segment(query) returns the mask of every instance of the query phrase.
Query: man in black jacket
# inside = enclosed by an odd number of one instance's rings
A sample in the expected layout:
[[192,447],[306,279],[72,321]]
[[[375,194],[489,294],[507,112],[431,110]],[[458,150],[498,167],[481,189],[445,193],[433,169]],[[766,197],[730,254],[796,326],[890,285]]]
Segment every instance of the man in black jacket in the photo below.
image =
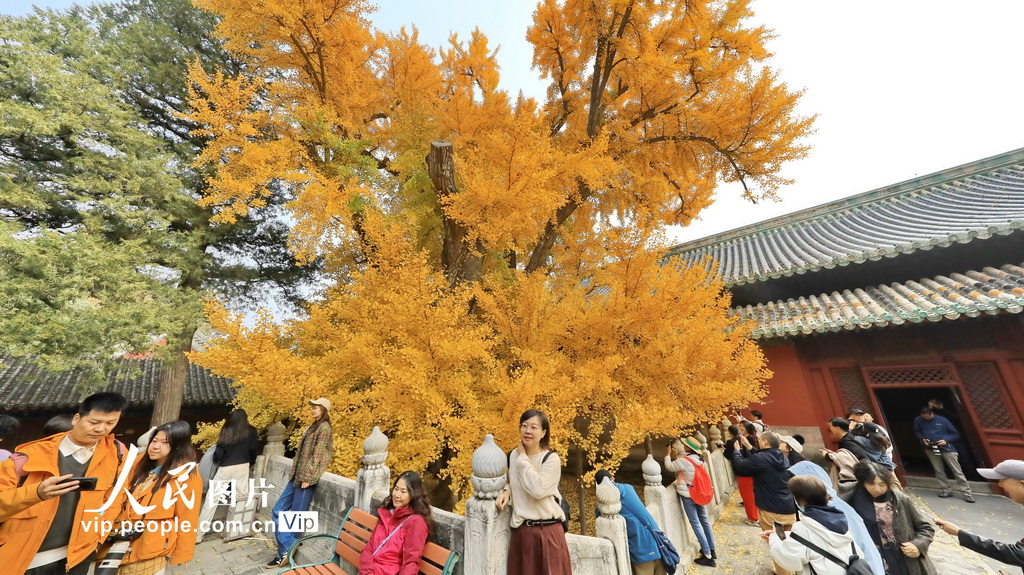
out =
[[865,449],[856,436],[850,433],[850,421],[836,416],[828,421],[830,433],[838,440],[839,449],[848,449],[858,460],[870,459],[868,454]]
[[[789,528],[796,522],[796,504],[793,496],[789,489],[788,482],[793,475],[788,469],[789,463],[780,449],[781,440],[779,435],[768,430],[760,435],[759,440],[760,452],[750,453],[753,447],[745,436],[740,436],[741,449],[733,453],[732,466],[738,476],[753,477],[753,488],[755,503],[758,509],[759,523],[762,531],[773,530],[775,521]],[[775,563],[774,568],[776,575],[791,575]]]
[[[937,520],[937,525],[951,535],[956,536],[962,546],[1002,562],[1024,568],[1024,538],[1015,543],[1009,544],[999,542],[972,534],[947,521]],[[985,478],[998,481],[998,485],[1017,503],[1024,504],[1024,460],[1006,460],[993,468],[976,470]]]

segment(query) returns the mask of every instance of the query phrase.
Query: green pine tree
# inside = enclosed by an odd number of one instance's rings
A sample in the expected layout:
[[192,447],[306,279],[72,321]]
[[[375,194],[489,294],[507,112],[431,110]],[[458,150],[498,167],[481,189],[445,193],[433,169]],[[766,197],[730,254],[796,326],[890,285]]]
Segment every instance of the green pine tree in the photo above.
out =
[[154,425],[177,418],[184,393],[188,349],[201,319],[201,299],[206,292],[243,304],[274,298],[283,306],[294,305],[302,288],[317,273],[318,265],[297,266],[285,247],[288,228],[281,206],[287,196],[230,225],[210,223],[214,212],[195,203],[205,193],[205,174],[190,166],[203,141],[191,134],[194,126],[177,114],[185,110],[186,66],[194,59],[213,68],[243,70],[227,56],[212,33],[217,20],[183,0],[132,0],[61,12],[38,10],[27,17],[0,17],[0,346],[16,357],[29,357],[54,370],[81,369],[98,385],[107,360],[120,353],[150,349],[154,336],[166,336],[167,344],[158,351],[165,362],[153,416]]

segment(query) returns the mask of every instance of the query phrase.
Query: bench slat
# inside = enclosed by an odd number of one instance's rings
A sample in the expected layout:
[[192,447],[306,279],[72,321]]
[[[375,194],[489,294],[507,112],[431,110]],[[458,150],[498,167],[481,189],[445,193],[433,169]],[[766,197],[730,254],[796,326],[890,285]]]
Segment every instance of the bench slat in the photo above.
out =
[[380,520],[376,517],[357,508],[356,509],[352,509],[347,518],[346,524],[353,523],[368,530],[372,531],[373,529]]
[[443,566],[447,561],[451,551],[434,543],[428,542],[425,546],[423,552],[423,558],[429,560],[433,563],[438,564]]
[[359,564],[358,558],[371,536],[372,532],[380,519],[358,509],[351,509],[341,531],[335,549],[335,553],[357,568]]
[[419,569],[419,573],[422,575],[442,575],[443,570],[429,563],[421,562]]
[[344,575],[344,571],[338,566],[328,562],[327,564],[305,567],[296,568],[286,572],[284,575]]
[[422,558],[420,564],[420,572],[424,575],[441,575],[451,553],[451,551],[436,544],[428,542],[424,548]]
[[355,567],[359,567],[359,560],[361,551],[356,551],[346,546],[338,545],[336,551],[339,556],[351,565]]
[[[349,512],[339,535],[335,548],[335,554],[353,566],[358,567],[361,554],[379,521],[377,517],[353,507]],[[452,551],[433,543],[428,542],[425,546],[419,567],[420,575],[442,575],[451,555]],[[342,569],[333,563],[305,567],[289,571],[287,575],[339,575],[343,573]]]

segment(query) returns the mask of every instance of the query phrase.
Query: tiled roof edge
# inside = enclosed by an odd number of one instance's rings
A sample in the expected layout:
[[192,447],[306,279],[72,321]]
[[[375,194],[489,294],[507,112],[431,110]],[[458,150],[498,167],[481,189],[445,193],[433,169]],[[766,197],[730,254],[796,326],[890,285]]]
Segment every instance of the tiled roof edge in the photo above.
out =
[[1024,265],[1007,264],[999,268],[986,267],[980,271],[975,270],[889,284],[798,297],[732,308],[731,314],[745,319],[744,324],[750,328],[753,339],[764,340],[822,333],[863,330],[894,325],[936,322],[989,315],[1018,314],[1024,312]]
[[855,207],[880,202],[893,197],[907,194],[922,189],[967,178],[971,176],[1024,162],[1024,147],[957,166],[859,194],[758,222],[695,240],[673,246],[667,250],[667,255],[672,256],[696,249],[706,247],[780,227],[816,219]]

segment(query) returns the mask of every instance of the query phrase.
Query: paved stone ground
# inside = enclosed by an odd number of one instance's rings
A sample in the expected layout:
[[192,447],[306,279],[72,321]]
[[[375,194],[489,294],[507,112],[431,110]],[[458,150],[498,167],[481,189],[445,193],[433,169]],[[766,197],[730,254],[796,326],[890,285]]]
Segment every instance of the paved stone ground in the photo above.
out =
[[278,570],[265,569],[266,563],[272,558],[276,548],[267,537],[261,536],[224,543],[216,534],[210,534],[197,546],[193,560],[186,565],[174,566],[168,570],[168,575],[235,575],[277,574]]
[[[967,504],[957,494],[950,498],[937,498],[938,490],[933,490],[916,488],[911,490],[927,503],[937,517],[949,521],[974,534],[1004,542],[1016,542],[1024,535],[1024,507],[1004,497],[991,495],[979,495],[980,490],[975,489],[976,504]],[[983,560],[994,570],[1002,569],[1009,573],[1017,574],[1019,569],[980,555],[975,555]]]
[[[692,565],[686,575],[771,575],[772,567],[767,552],[767,545],[759,538],[760,528],[743,524],[745,517],[738,498],[734,496],[713,528],[719,557],[715,568]],[[972,506],[958,499],[938,499],[936,491],[917,489],[912,491],[917,504],[927,512],[950,520],[962,527],[987,536],[997,537],[1004,541],[1017,541],[1020,537],[1020,526],[1024,524],[1024,508],[1002,497],[990,496],[977,496],[979,503]],[[961,547],[954,538],[937,529],[936,539],[930,548],[931,558],[941,575],[996,575],[1001,564],[993,561],[990,566],[983,557]],[[1006,572],[1015,572],[1008,567]],[[981,526],[988,526],[988,532]]]

